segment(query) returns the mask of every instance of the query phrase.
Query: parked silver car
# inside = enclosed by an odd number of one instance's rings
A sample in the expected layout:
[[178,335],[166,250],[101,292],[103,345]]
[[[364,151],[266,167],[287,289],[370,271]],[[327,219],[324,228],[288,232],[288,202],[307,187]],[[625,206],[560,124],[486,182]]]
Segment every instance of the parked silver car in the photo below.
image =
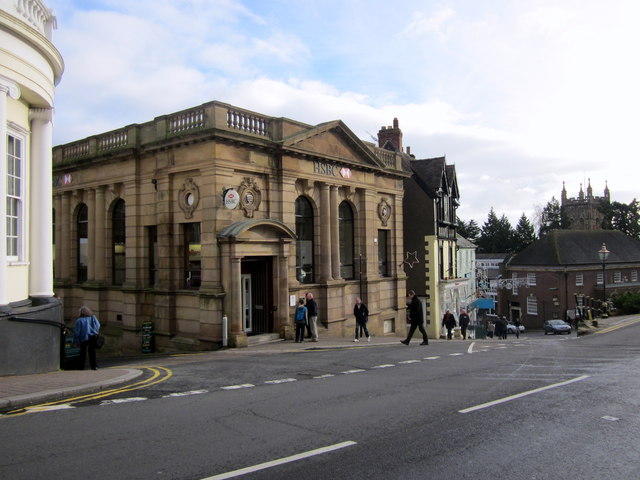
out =
[[571,335],[571,326],[565,322],[558,319],[550,320],[545,321],[543,327],[545,335],[549,333],[558,334],[566,333]]
[[522,333],[525,331],[525,327],[523,325],[519,325],[519,327],[516,327],[515,323],[509,322],[507,325],[507,333],[510,334],[516,334],[516,330],[519,329],[519,332]]

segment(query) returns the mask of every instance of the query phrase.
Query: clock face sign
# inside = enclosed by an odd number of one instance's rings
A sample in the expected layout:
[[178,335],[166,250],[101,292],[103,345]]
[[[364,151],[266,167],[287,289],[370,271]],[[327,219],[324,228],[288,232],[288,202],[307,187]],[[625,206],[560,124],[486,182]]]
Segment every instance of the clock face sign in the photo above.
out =
[[224,199],[224,204],[227,209],[234,209],[238,206],[240,199],[238,193],[235,189],[230,189],[225,192]]
[[350,169],[348,168],[344,167],[340,169],[340,173],[343,178],[347,179],[351,178],[351,176],[352,174]]

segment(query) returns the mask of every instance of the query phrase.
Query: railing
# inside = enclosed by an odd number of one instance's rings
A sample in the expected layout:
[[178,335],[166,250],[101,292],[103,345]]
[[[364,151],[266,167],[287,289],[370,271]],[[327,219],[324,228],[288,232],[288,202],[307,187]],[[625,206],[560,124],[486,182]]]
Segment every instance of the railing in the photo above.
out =
[[268,137],[269,133],[270,122],[267,118],[235,110],[227,110],[227,127],[258,135]]
[[393,152],[383,149],[376,149],[375,153],[378,158],[383,162],[386,167],[391,168],[395,168],[396,164],[395,160],[396,154]]
[[98,137],[98,151],[101,152],[127,146],[128,142],[128,130],[119,130],[114,132],[108,133]]
[[170,134],[174,134],[186,132],[204,127],[205,121],[205,116],[204,109],[198,109],[179,113],[168,117],[167,124],[167,132]]
[[53,20],[49,9],[45,6],[41,0],[16,0],[15,5],[17,13],[23,17],[25,21],[34,27],[41,33],[45,35],[49,33],[47,30],[47,24]]
[[85,140],[80,142],[64,146],[63,149],[63,159],[67,160],[85,156],[91,154],[90,144],[89,140]]

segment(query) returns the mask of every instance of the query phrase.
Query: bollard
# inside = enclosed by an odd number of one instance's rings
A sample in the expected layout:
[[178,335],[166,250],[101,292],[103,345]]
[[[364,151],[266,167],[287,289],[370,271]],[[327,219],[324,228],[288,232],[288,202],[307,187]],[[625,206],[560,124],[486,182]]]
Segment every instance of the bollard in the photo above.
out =
[[225,313],[222,318],[222,345],[223,347],[227,347],[228,341],[228,319]]

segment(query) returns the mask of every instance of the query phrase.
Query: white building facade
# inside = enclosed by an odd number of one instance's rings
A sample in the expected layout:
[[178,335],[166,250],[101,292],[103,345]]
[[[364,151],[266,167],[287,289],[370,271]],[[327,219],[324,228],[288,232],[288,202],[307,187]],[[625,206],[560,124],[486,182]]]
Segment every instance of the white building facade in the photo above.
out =
[[50,9],[40,0],[0,0],[0,353],[0,375],[56,370],[59,366],[60,340],[60,306],[53,293],[52,204],[52,119],[55,85],[60,81],[63,70],[63,60],[51,40],[52,31],[56,26],[56,21]]

